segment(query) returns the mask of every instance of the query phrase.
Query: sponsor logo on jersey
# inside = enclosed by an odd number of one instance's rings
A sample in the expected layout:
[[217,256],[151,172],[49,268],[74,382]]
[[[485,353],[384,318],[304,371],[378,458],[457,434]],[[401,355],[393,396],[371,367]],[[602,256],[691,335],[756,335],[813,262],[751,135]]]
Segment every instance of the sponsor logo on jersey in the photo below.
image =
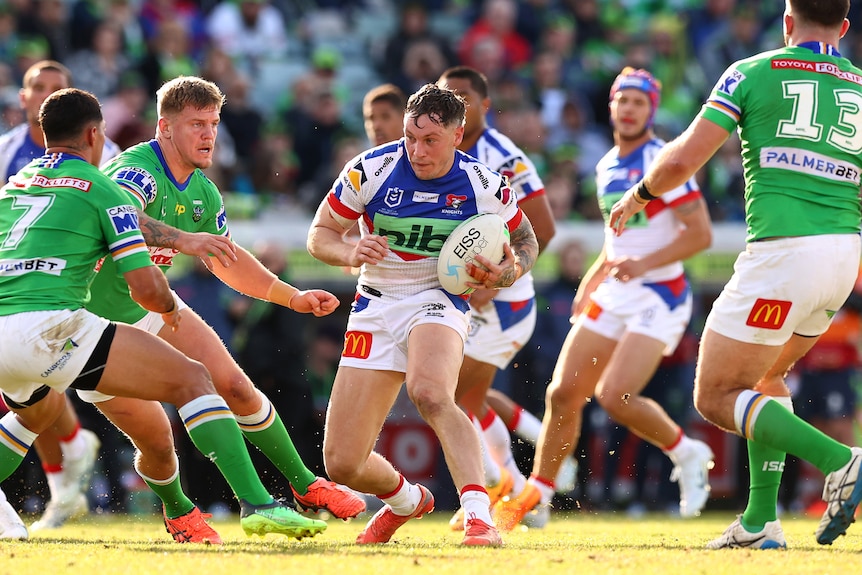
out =
[[758,328],[777,330],[782,327],[787,318],[792,302],[783,300],[774,300],[759,298],[755,301],[745,325]]
[[488,178],[477,164],[472,164],[472,168],[477,175],[484,189],[488,189],[490,184],[490,180]]
[[34,272],[39,272],[51,275],[59,276],[66,266],[66,260],[58,258],[34,258],[32,259],[0,259],[0,276],[19,276]]
[[35,175],[30,182],[30,187],[51,188],[74,188],[88,193],[92,186],[92,182],[75,178],[66,177],[52,178],[47,178],[41,175]]
[[382,164],[374,173],[374,177],[379,177],[383,172],[389,164],[390,165],[394,161],[394,157],[390,155],[385,157]]
[[360,359],[367,359],[370,355],[373,337],[372,333],[359,331],[348,331],[345,335],[345,340],[342,355],[344,357]]
[[175,255],[179,254],[179,251],[172,248],[152,247],[152,246],[148,248],[151,260],[155,265],[162,266],[172,266],[172,262]]
[[227,222],[226,211],[224,205],[222,205],[216,217],[216,221],[217,229],[221,230],[227,227]]
[[155,200],[157,193],[157,186],[155,178],[146,170],[136,167],[128,167],[120,170],[113,176],[113,180],[120,184],[136,191],[144,198],[146,204],[150,204]]
[[515,181],[519,176],[526,173],[529,169],[521,157],[517,156],[510,159],[497,170],[511,181]]
[[773,69],[793,69],[806,71],[815,73],[826,74],[854,83],[858,85],[862,85],[862,76],[852,72],[844,70],[832,62],[815,62],[786,58],[772,60],[771,64]]
[[494,196],[500,200],[503,205],[507,205],[513,200],[513,195],[510,189],[507,184],[507,180],[504,179]]
[[760,153],[760,163],[763,168],[780,168],[796,172],[823,177],[832,180],[842,182],[850,182],[858,186],[862,180],[859,170],[850,163],[837,160],[825,155],[792,147],[763,147]]
[[367,180],[362,163],[360,162],[352,167],[345,175],[342,180],[344,185],[356,193],[358,193],[363,183]]
[[401,204],[404,194],[404,190],[397,187],[389,187],[385,195],[384,202],[389,207],[393,208]]
[[731,95],[732,95],[740,83],[745,79],[745,75],[735,69],[733,70],[729,70],[718,82],[718,91]]
[[106,210],[110,218],[113,227],[117,235],[120,235],[132,231],[140,230],[137,212],[136,208],[130,205],[114,206]]
[[437,203],[440,197],[438,193],[425,192],[413,191],[413,202],[420,203]]
[[454,229],[459,224],[461,220],[453,220],[413,217],[393,217],[378,213],[374,215],[373,226],[375,233],[388,238],[390,248],[397,251],[426,256],[438,256],[442,245]]

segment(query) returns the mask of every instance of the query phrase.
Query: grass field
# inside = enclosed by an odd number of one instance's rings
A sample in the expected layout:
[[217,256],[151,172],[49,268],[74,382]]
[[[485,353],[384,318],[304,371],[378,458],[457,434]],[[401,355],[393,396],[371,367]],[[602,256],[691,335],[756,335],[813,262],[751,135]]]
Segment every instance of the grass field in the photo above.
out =
[[404,526],[389,545],[357,546],[352,543],[365,521],[343,522],[331,519],[328,530],[316,538],[299,541],[271,535],[265,538],[244,536],[237,519],[213,522],[226,542],[222,547],[179,545],[171,541],[157,517],[94,517],[49,533],[40,533],[23,542],[0,541],[0,575],[84,573],[98,575],[191,573],[197,575],[309,574],[370,575],[456,574],[461,575],[546,575],[567,573],[656,575],[673,574],[743,575],[844,573],[862,567],[862,525],[830,546],[817,546],[813,536],[816,519],[781,518],[790,547],[789,551],[703,550],[704,542],[721,533],[734,517],[728,513],[709,513],[698,519],[685,521],[662,515],[648,515],[635,521],[622,514],[557,513],[546,528],[518,531],[506,535],[503,549],[461,548],[461,535],[447,529],[448,512],[438,512]]

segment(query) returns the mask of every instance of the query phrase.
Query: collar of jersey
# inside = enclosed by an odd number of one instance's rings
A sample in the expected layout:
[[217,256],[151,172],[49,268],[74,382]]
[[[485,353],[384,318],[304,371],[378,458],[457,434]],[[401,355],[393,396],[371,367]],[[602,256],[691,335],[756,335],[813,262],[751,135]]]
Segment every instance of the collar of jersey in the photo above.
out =
[[811,41],[798,44],[797,47],[808,49],[817,54],[824,54],[841,58],[841,55],[836,47],[824,42]]

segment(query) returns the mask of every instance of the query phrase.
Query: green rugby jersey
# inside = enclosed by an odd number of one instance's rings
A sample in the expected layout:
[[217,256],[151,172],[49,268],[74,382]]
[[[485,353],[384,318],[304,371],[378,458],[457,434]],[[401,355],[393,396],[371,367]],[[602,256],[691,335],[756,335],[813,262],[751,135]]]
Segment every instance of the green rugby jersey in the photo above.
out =
[[748,242],[772,237],[856,233],[860,231],[860,172],[862,168],[862,71],[826,43],[810,42],[765,53],[732,64],[719,80],[700,114],[731,132],[736,127],[741,138],[745,183],[745,202]]
[[[105,174],[125,188],[147,215],[179,229],[190,232],[206,232],[228,236],[228,227],[222,198],[216,186],[199,170],[195,170],[185,183],[177,182],[169,170],[157,142],[152,140],[134,146],[123,152],[102,169]],[[125,323],[134,323],[148,313],[131,299],[127,285],[115,266],[106,261],[93,282],[91,288],[93,296],[87,306],[90,311],[107,318]],[[164,270],[171,266],[173,258],[178,252],[170,248],[149,247],[149,251],[153,262]]]
[[106,259],[119,274],[150,265],[146,246],[138,224],[137,213],[127,194],[95,167],[77,156],[66,154],[46,154],[27,165],[0,190],[0,316],[29,311],[70,309],[82,308],[90,297],[89,287],[98,261],[110,253]]

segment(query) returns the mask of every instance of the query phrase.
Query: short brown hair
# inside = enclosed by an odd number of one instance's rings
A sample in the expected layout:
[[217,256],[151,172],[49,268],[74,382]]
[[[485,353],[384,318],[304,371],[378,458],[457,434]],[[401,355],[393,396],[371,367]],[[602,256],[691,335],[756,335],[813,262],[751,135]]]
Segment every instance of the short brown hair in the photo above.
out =
[[191,106],[198,110],[215,107],[220,111],[225,101],[225,96],[216,84],[198,77],[190,76],[181,76],[168,81],[157,90],[157,112],[160,117],[181,113],[187,106]]
[[430,83],[425,85],[412,95],[408,100],[406,111],[406,115],[415,118],[425,115],[434,123],[440,126],[447,127],[454,125],[460,126],[464,125],[466,118],[466,104],[464,98],[451,90]]

